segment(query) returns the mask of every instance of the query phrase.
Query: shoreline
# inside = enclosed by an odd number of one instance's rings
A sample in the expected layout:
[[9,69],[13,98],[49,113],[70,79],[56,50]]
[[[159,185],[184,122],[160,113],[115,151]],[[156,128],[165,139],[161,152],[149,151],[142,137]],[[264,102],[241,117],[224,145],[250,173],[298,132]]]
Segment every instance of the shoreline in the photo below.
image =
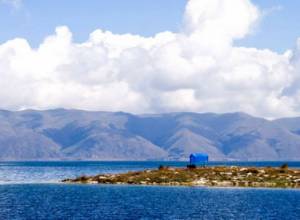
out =
[[157,169],[138,171],[131,171],[126,173],[114,174],[103,174],[92,176],[82,176],[72,179],[65,179],[60,182],[66,183],[89,184],[98,184],[129,185],[161,186],[191,186],[235,188],[296,188],[300,189],[300,169],[289,169],[288,167],[284,166],[280,168],[268,167],[248,167],[226,166],[205,167],[191,168],[173,168],[161,166]]
[[116,187],[151,187],[155,188],[156,187],[161,188],[159,187],[168,188],[185,188],[212,189],[236,190],[249,190],[253,189],[258,190],[285,190],[300,191],[300,187],[295,188],[289,187],[255,187],[247,186],[249,187],[230,186],[226,187],[218,186],[211,186],[191,185],[152,185],[134,184],[130,184],[126,183],[122,184],[109,184],[89,183],[75,183],[63,182],[60,182],[56,183],[49,183],[53,185],[78,186],[97,186],[102,187],[100,186],[107,187],[113,186]]
[[249,190],[253,189],[258,190],[285,190],[300,191],[300,187],[296,188],[286,187],[250,187],[252,186],[244,187],[237,187],[239,186],[234,187],[228,186],[229,187],[216,186],[212,186],[190,185],[152,185],[134,184],[130,184],[126,183],[122,184],[110,184],[88,183],[68,182],[64,182],[60,181],[54,182],[27,182],[21,183],[23,182],[4,183],[0,183],[0,187],[13,186],[33,186],[31,185],[40,186],[45,186],[49,185],[54,186],[78,186],[85,187],[83,186],[115,187],[156,187],[177,188],[185,188],[212,189],[239,190],[245,190],[249,189]]

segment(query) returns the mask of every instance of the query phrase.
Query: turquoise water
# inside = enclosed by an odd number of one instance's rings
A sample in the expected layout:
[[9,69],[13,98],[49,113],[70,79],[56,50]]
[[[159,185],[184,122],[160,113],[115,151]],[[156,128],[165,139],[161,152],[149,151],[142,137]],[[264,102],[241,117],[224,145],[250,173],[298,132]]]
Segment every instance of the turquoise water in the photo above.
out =
[[[195,187],[174,187],[140,186],[90,185],[74,185],[60,184],[59,180],[84,174],[89,175],[100,173],[113,173],[144,169],[155,168],[160,164],[176,166],[186,166],[184,162],[0,162],[0,169],[0,219],[300,219],[300,190],[276,189],[215,188]],[[226,165],[273,166],[278,167],[283,162],[234,162]],[[290,167],[300,167],[300,162],[288,162]],[[210,163],[210,165],[221,165],[221,163]]]

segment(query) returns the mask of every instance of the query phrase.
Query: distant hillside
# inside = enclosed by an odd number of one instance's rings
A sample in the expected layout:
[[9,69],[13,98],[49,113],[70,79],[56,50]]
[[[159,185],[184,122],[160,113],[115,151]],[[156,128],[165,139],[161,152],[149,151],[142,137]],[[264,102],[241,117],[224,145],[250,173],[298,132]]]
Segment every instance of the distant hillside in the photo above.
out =
[[244,113],[215,114],[211,113],[200,114],[196,113],[177,113],[146,115],[135,115],[126,113],[94,112],[75,110],[55,109],[57,110],[39,111],[30,110],[14,112],[0,110],[0,160],[186,160],[191,152],[205,152],[209,154],[211,160],[300,160],[300,118],[281,119],[273,121],[269,121],[261,118],[253,117]]

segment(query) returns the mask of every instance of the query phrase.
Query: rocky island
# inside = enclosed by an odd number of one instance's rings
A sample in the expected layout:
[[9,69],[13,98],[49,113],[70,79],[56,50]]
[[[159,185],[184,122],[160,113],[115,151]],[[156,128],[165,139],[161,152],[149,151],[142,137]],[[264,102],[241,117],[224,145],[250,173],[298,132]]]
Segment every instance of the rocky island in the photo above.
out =
[[292,188],[300,188],[300,169],[290,169],[285,165],[279,168],[265,167],[266,168],[250,167],[224,166],[210,167],[186,168],[173,168],[160,166],[157,170],[148,170],[116,174],[105,174],[93,176],[83,176],[73,179],[66,179],[61,182],[68,183],[100,184],[125,184],[148,185],[173,185],[192,186],[241,187],[269,187]]

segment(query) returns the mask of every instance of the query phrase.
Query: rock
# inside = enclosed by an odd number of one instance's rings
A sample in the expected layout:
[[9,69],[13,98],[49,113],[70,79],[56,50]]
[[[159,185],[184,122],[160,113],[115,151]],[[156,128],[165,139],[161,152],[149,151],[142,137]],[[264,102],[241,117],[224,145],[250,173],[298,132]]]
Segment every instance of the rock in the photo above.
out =
[[208,181],[206,179],[202,178],[201,178],[198,180],[192,182],[196,185],[206,185]]
[[87,181],[87,183],[92,184],[98,184],[98,182],[96,181],[90,180],[92,181],[88,180],[90,181]]
[[222,182],[217,182],[217,185],[222,187],[226,187],[233,186],[233,183],[230,181],[220,181]]

